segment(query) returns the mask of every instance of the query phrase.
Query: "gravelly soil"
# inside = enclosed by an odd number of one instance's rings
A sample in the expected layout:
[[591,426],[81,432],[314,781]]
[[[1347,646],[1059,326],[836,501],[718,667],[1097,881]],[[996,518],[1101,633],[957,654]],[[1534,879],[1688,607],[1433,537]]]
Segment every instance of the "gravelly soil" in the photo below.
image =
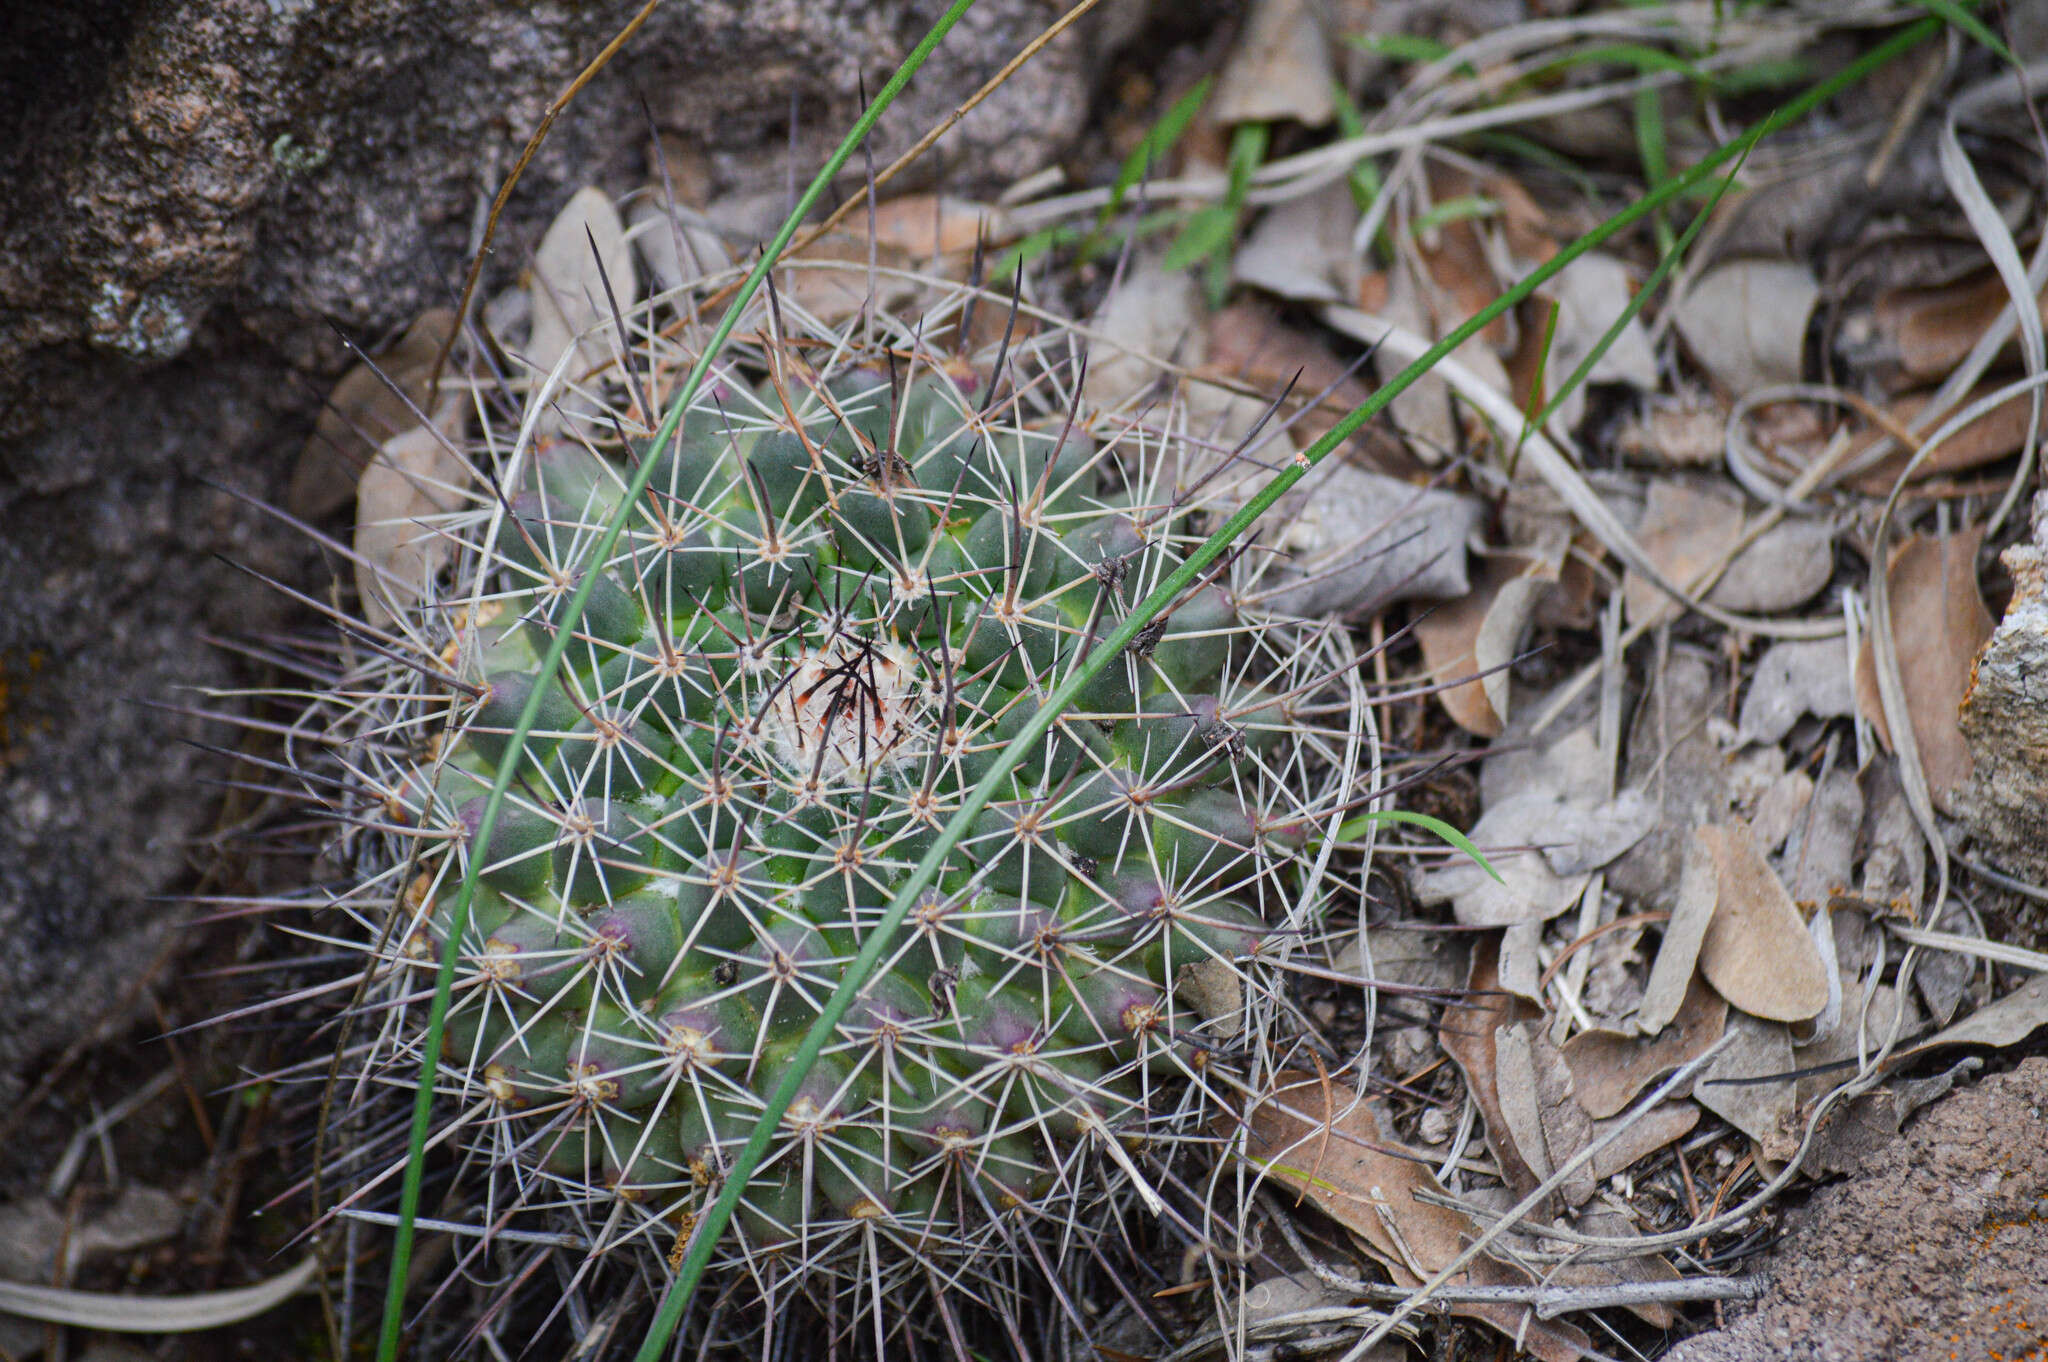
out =
[[1957,1362],[2011,1362],[2048,1357],[2048,1058],[2034,1058],[1937,1103],[1849,1180],[1820,1192],[1795,1218],[1795,1228],[1772,1254],[1770,1292],[1759,1307],[1722,1330],[1691,1339],[1666,1355],[1666,1362],[1757,1362],[1761,1359],[1814,1359],[1818,1362],[1877,1362],[1881,1359],[1939,1359]]

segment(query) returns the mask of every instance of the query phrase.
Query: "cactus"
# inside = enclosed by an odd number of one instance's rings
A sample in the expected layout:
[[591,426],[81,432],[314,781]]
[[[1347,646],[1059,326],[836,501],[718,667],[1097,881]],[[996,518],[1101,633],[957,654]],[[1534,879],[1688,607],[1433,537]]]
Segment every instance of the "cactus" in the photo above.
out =
[[[516,429],[465,452],[491,489],[423,530],[454,549],[448,582],[409,609],[323,722],[345,713],[361,781],[379,794],[392,830],[357,841],[361,883],[348,900],[375,932],[380,1008],[366,1072],[402,1086],[419,1053],[432,977],[466,867],[479,866],[441,1051],[441,1083],[491,1207],[517,1202],[575,1223],[593,1255],[633,1247],[657,1264],[683,1242],[847,962],[955,806],[1058,681],[1206,527],[1227,486],[1178,403],[1086,404],[1075,337],[1053,326],[1018,344],[968,345],[959,291],[912,318],[835,328],[782,305],[760,309],[755,345],[734,348],[669,443],[649,447],[664,376],[680,372],[657,302],[615,328],[645,338],[617,367],[579,379],[580,414],[542,384]],[[1082,692],[954,851],[785,1116],[721,1249],[721,1270],[776,1293],[845,1294],[835,1317],[932,1331],[901,1294],[966,1290],[1003,1310],[1056,1261],[1083,1259],[1106,1209],[1135,1202],[1203,1243],[1232,1235],[1176,1177],[1177,1157],[1273,1059],[1291,1029],[1273,968],[1320,939],[1329,830],[1367,793],[1354,659],[1342,629],[1272,616],[1258,601],[1273,556],[1247,554],[1198,583]],[[478,844],[480,810],[516,719],[538,685],[545,693],[491,839]],[[596,578],[559,676],[537,675],[573,590]],[[607,560],[591,551],[641,459],[654,471]]]

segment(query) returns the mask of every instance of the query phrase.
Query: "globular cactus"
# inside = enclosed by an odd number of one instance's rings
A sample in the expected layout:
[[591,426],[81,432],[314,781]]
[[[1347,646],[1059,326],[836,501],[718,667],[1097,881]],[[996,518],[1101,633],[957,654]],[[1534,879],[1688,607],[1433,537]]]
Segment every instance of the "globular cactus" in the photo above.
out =
[[[481,862],[441,1052],[441,1081],[492,1214],[513,1201],[575,1221],[593,1251],[638,1244],[656,1265],[685,1240],[844,968],[961,799],[1056,684],[1207,530],[1219,486],[1180,406],[1134,393],[1123,411],[1082,402],[1077,339],[1054,326],[1014,345],[969,346],[945,306],[886,323],[881,340],[764,306],[754,342],[723,360],[671,442],[650,450],[650,417],[693,356],[661,338],[662,308],[648,306],[624,329],[644,337],[617,365],[577,379],[585,411],[563,415],[545,388],[511,431],[466,453],[496,488],[422,528],[454,548],[451,579],[393,628],[422,655],[401,667],[380,647],[352,710],[360,777],[379,793],[394,832],[358,846],[366,873],[351,900],[377,933],[381,989],[367,1073],[402,1086],[417,1063],[431,983],[466,864]],[[1329,833],[1366,792],[1354,660],[1341,630],[1270,616],[1256,601],[1272,554],[1255,551],[1201,579],[1081,693],[956,847],[806,1081],[749,1184],[719,1262],[767,1288],[848,1297],[835,1314],[930,1330],[900,1292],[959,1291],[998,1306],[1053,1263],[1085,1256],[1100,1207],[1140,1203],[1205,1239],[1222,1236],[1174,1183],[1175,1156],[1269,1068],[1291,1028],[1272,967],[1320,941]],[[479,813],[516,718],[538,686],[544,695],[489,845],[477,844]],[[558,676],[537,675],[571,592],[596,578]],[[639,459],[654,469],[610,557],[592,552]]]

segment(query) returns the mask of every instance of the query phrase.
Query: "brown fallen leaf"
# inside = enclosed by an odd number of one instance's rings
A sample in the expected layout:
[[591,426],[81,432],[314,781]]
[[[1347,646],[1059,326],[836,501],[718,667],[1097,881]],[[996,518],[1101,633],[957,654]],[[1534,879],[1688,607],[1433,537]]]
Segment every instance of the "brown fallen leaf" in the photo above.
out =
[[[1574,1097],[1572,1074],[1545,1030],[1537,1022],[1525,1021],[1498,1028],[1495,1038],[1497,1092],[1510,1137],[1539,1180],[1546,1180],[1578,1154],[1590,1140],[1593,1120]],[[1596,1186],[1590,1166],[1582,1166],[1558,1185],[1558,1194],[1567,1206],[1579,1207],[1592,1197]]]
[[2019,1044],[2048,1026],[2048,973],[2035,975],[2013,992],[1982,1007],[1964,1019],[1945,1028],[1934,1036],[1898,1053],[1900,1059],[1935,1049],[1959,1046],[1987,1046],[2001,1048]]
[[[1873,334],[1865,344],[1869,352],[1863,362],[1878,368],[1895,365],[1904,385],[1940,380],[1952,372],[2004,310],[2012,296],[1994,269],[1986,269],[1935,287],[1894,288],[1877,297],[1870,315]],[[2041,296],[2044,318],[2048,318],[2048,289]]]
[[[1678,1281],[1682,1275],[1660,1254],[1646,1253],[1636,1257],[1596,1263],[1565,1263],[1552,1274],[1550,1280],[1561,1285],[1596,1286],[1613,1285],[1627,1282]],[[1581,1215],[1577,1228],[1586,1234],[1616,1240],[1641,1237],[1632,1219],[1623,1213],[1607,1210],[1590,1210]],[[1680,1318],[1674,1306],[1653,1301],[1626,1307],[1654,1328],[1670,1329]],[[1697,1119],[1697,1108],[1693,1108],[1693,1118]]]
[[[1645,554],[1666,578],[1685,585],[1725,557],[1735,546],[1743,533],[1743,504],[1713,485],[1672,478],[1652,480],[1636,537]],[[1630,570],[1624,577],[1624,596],[1627,614],[1632,623],[1656,622],[1677,618],[1681,607],[1651,581]]]
[[[841,230],[827,233],[788,258],[789,265],[776,271],[775,284],[783,306],[802,309],[829,326],[855,316],[870,303],[880,310],[898,305],[916,291],[916,284],[887,272],[871,278],[866,270],[871,259],[883,271],[921,268],[931,263],[894,244],[875,242],[872,255],[864,226],[860,232]],[[820,268],[828,263],[840,267]]]
[[[1472,1230],[1470,1221],[1449,1207],[1418,1199],[1418,1191],[1443,1192],[1426,1165],[1388,1150],[1381,1132],[1379,1106],[1343,1083],[1296,1070],[1278,1073],[1274,1093],[1254,1106],[1245,1119],[1242,1157],[1276,1183],[1287,1187],[1354,1233],[1357,1241],[1400,1284],[1416,1286],[1451,1263],[1464,1249]],[[1487,1322],[1544,1362],[1571,1362],[1583,1355],[1590,1341],[1573,1326],[1537,1319],[1528,1307],[1491,1304],[1454,1304],[1451,1313]],[[1507,1263],[1483,1254],[1451,1281],[1456,1284],[1525,1284],[1533,1279]]]
[[1497,1094],[1495,1036],[1498,1026],[1542,1015],[1536,1007],[1501,992],[1498,970],[1499,939],[1491,932],[1475,939],[1466,985],[1469,1007],[1445,1008],[1438,1035],[1440,1045],[1459,1068],[1484,1121],[1487,1144],[1501,1168],[1507,1184],[1519,1198],[1535,1188],[1538,1180],[1506,1134],[1507,1126]]
[[[1254,388],[1275,398],[1293,383],[1292,396],[1282,413],[1291,416],[1306,402],[1328,391],[1321,405],[1296,419],[1288,432],[1297,448],[1304,448],[1329,430],[1343,414],[1363,402],[1371,390],[1319,340],[1284,321],[1276,310],[1256,301],[1236,301],[1209,320],[1206,374]],[[1422,467],[1396,435],[1378,425],[1367,425],[1352,436],[1342,453],[1362,466],[1390,476],[1406,478],[1418,473]]]
[[872,225],[875,240],[880,247],[903,252],[921,263],[936,255],[962,255],[973,252],[979,240],[996,245],[1016,235],[1003,208],[948,195],[920,193],[885,200],[875,206]]
[[[1552,583],[1540,575],[1542,563],[1512,552],[1484,558],[1467,596],[1446,604],[1417,622],[1415,630],[1430,677],[1446,680],[1503,667],[1513,658],[1537,601]],[[1496,737],[1502,732],[1511,711],[1509,677],[1503,669],[1437,692],[1437,698],[1454,722],[1479,737]]]
[[1828,971],[1791,897],[1765,857],[1746,821],[1736,819],[1699,829],[1698,836],[1714,858],[1717,874],[1716,906],[1701,943],[1699,962],[1703,975],[1725,999],[1750,1015],[1776,1021],[1801,1021],[1818,1015],[1829,1001]]
[[[1918,483],[1975,469],[2018,453],[2024,443],[2031,414],[2031,400],[2027,394],[2018,394],[1998,404],[1942,441],[1912,467],[1909,482]],[[1866,494],[1885,497],[1908,465],[1908,455],[1899,450],[1849,480],[1849,485]],[[1926,406],[1929,393],[1916,393],[1896,399],[1889,413],[1900,426],[1909,426]],[[1956,401],[1955,410],[1962,410],[1993,392],[2001,384],[1986,381]],[[1856,445],[1856,453],[1877,443],[1883,434],[1874,430]]]
[[[1974,764],[1958,723],[1958,709],[1968,689],[1976,656],[1995,627],[1978,589],[1975,559],[1983,538],[1981,527],[1944,537],[1914,536],[1897,546],[1887,570],[1891,617],[1906,703],[1929,791],[1938,808],[1951,813],[1951,798],[1970,776]],[[1858,657],[1855,676],[1858,706],[1889,749],[1894,745],[1877,687],[1873,642],[1867,638]]]
[[438,307],[422,314],[394,346],[350,368],[334,386],[296,463],[286,497],[286,508],[302,520],[319,521],[344,507],[353,496],[361,474],[383,441],[419,424],[415,409],[425,408],[428,383],[435,358],[455,324],[452,310]]
[[1774,1161],[1787,1160],[1798,1148],[1796,1082],[1787,1076],[1795,1067],[1789,1034],[1785,1025],[1736,1012],[1730,1015],[1727,1031],[1736,1038],[1697,1079],[1693,1099],[1756,1141],[1764,1157]]
[[1650,1083],[1691,1061],[1718,1041],[1726,1026],[1728,1002],[1696,975],[1677,1012],[1656,1036],[1648,1037],[1601,1029],[1586,1030],[1570,1038],[1561,1048],[1562,1058],[1572,1073],[1576,1099],[1593,1118],[1602,1119],[1618,1114]]
[[[1605,1147],[1590,1160],[1594,1177],[1603,1180],[1625,1171],[1642,1158],[1682,1138],[1695,1128],[1701,1116],[1700,1108],[1689,1100],[1673,1100],[1660,1104],[1639,1118],[1611,1144]],[[1592,1138],[1595,1143],[1605,1140],[1624,1116],[1594,1121]]]

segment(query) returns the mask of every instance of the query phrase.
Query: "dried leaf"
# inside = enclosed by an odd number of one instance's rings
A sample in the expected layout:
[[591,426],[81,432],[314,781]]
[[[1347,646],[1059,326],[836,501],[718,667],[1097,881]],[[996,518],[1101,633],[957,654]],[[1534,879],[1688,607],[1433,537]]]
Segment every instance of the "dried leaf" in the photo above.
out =
[[[2031,396],[2023,393],[2000,402],[1937,445],[1913,466],[1909,481],[1916,484],[1982,467],[2017,453],[2024,443],[2031,414]],[[1888,494],[1909,462],[1903,451],[1887,456],[1849,481],[1849,485],[1861,492],[1881,497]],[[1890,413],[1896,423],[1910,427],[1927,405],[1928,393],[1904,396],[1893,402]],[[2004,381],[1980,383],[1955,402],[1958,411],[1990,395]],[[1858,444],[1858,452],[1877,443],[1884,433],[1874,430]]]
[[635,199],[628,210],[629,236],[654,283],[664,292],[676,290],[702,277],[728,268],[732,262],[720,235],[702,215],[678,203],[672,213],[664,206],[664,191],[652,186]]
[[965,255],[975,250],[978,241],[1001,243],[1016,235],[1005,210],[997,206],[946,195],[912,194],[883,201],[876,206],[873,219],[874,240],[882,247],[901,252],[922,263],[937,255]]
[[1519,1197],[1534,1189],[1537,1180],[1505,1134],[1506,1127],[1498,1099],[1496,1083],[1495,1036],[1497,1027],[1521,1019],[1541,1016],[1539,1009],[1500,991],[1498,939],[1489,935],[1475,942],[1465,987],[1471,1006],[1445,1009],[1439,1028],[1438,1042],[1464,1075],[1467,1088],[1484,1119],[1487,1142],[1503,1172],[1505,1182]]
[[1808,322],[1819,296],[1818,286],[1806,265],[1782,261],[1738,260],[1712,268],[1679,300],[1672,320],[1696,360],[1724,390],[1738,397],[1767,385],[1796,382],[1800,377]]
[[1834,537],[1832,527],[1820,520],[1780,522],[1738,554],[1704,597],[1709,603],[1729,611],[1772,615],[1798,607],[1826,587],[1834,571]]
[[[1639,1160],[1683,1138],[1695,1128],[1700,1118],[1700,1107],[1688,1101],[1675,1100],[1663,1103],[1644,1114],[1592,1159],[1591,1164],[1595,1177],[1604,1180],[1629,1169]],[[1605,1140],[1624,1116],[1595,1121],[1591,1138],[1596,1143]]]
[[1332,52],[1319,9],[1308,0],[1258,0],[1249,13],[1234,52],[1225,66],[1207,116],[1219,125],[1291,119],[1308,127],[1322,127],[1334,118]]
[[318,521],[341,509],[351,500],[361,473],[383,441],[418,424],[415,408],[424,409],[433,362],[454,326],[454,315],[450,309],[436,308],[421,315],[395,346],[351,367],[333,388],[295,465],[285,507],[302,520]]
[[865,305],[884,310],[901,304],[915,293],[918,285],[893,273],[869,274],[870,261],[883,271],[918,268],[928,263],[895,246],[877,243],[872,248],[865,231],[832,231],[785,259],[789,262],[775,272],[774,279],[783,307],[811,315],[829,327],[858,315]]
[[[1576,259],[1542,288],[1537,296],[1556,305],[1555,322],[1549,325],[1549,353],[1544,363],[1545,382],[1553,388],[1572,374],[1629,306],[1634,292],[1628,267],[1619,259],[1597,251]],[[1586,384],[1620,384],[1644,393],[1658,389],[1658,370],[1647,331],[1639,316],[1631,318],[1588,374]],[[1577,429],[1585,411],[1585,386],[1568,395],[1555,418],[1565,430]],[[1524,348],[1542,345],[1544,326],[1531,326],[1524,337]],[[1519,382],[1515,392],[1526,403],[1529,395]],[[1533,378],[1533,355],[1529,367]]]
[[[1667,579],[1680,584],[1689,583],[1732,551],[1743,532],[1743,505],[1714,485],[1666,477],[1652,481],[1636,538],[1648,558]],[[1629,570],[1624,579],[1625,608],[1631,623],[1647,623],[1677,618],[1681,607],[1650,580]]]
[[[1295,1190],[1324,1213],[1348,1228],[1397,1280],[1413,1286],[1447,1266],[1465,1247],[1471,1224],[1454,1210],[1416,1198],[1418,1190],[1443,1191],[1425,1165],[1386,1150],[1375,1105],[1344,1084],[1294,1070],[1276,1075],[1276,1092],[1255,1106],[1246,1118],[1243,1157],[1274,1181]],[[1486,1321],[1546,1362],[1578,1359],[1588,1345],[1584,1335],[1571,1327],[1536,1319],[1530,1308],[1452,1304],[1452,1313]],[[1459,1285],[1526,1283],[1529,1277],[1499,1260],[1483,1256],[1451,1281]]]
[[[1661,1254],[1645,1253],[1634,1257],[1595,1263],[1565,1263],[1551,1274],[1550,1280],[1564,1286],[1598,1286],[1624,1283],[1679,1280],[1681,1275]],[[1605,1239],[1623,1240],[1640,1237],[1633,1221],[1626,1215],[1612,1210],[1590,1210],[1579,1216],[1578,1230]],[[1652,1302],[1627,1307],[1652,1327],[1668,1329],[1678,1323],[1678,1313],[1671,1305]],[[1697,1108],[1692,1108],[1688,1127],[1697,1120]]]
[[1746,822],[1736,819],[1700,829],[1698,836],[1714,859],[1717,873],[1716,906],[1701,943],[1699,965],[1707,980],[1733,1005],[1754,1016],[1779,1021],[1803,1020],[1816,1016],[1828,1004],[1828,973],[1795,905],[1764,856]]
[[1585,1030],[1566,1041],[1560,1051],[1572,1074],[1577,1101],[1595,1119],[1616,1116],[1650,1084],[1702,1054],[1719,1040],[1726,1026],[1728,1003],[1696,975],[1675,1015],[1652,1038],[1601,1029]]
[[1292,198],[1264,213],[1233,257],[1233,274],[1238,281],[1288,300],[1349,303],[1357,296],[1359,260],[1351,248],[1351,236],[1359,215],[1348,186],[1340,181],[1314,193]]
[[2011,993],[1988,1004],[1921,1043],[1898,1053],[1903,1057],[1942,1048],[1965,1045],[2003,1048],[2021,1044],[2048,1025],[2048,973],[2035,975]]
[[1205,310],[1198,284],[1184,271],[1164,271],[1148,261],[1131,269],[1090,320],[1090,329],[1099,338],[1092,348],[1084,397],[1090,406],[1110,414],[1150,405],[1152,384],[1164,372],[1156,362],[1169,356],[1188,366],[1200,365],[1206,354]]
[[574,346],[576,353],[567,377],[571,382],[608,361],[623,347],[623,338],[616,336],[606,279],[621,311],[629,311],[640,297],[632,257],[620,216],[608,195],[593,187],[577,192],[552,222],[535,253],[528,286],[532,301],[532,327],[523,357],[539,376],[549,374]]
[[[1331,458],[1317,465],[1275,508],[1279,533],[1270,541],[1291,556],[1275,570],[1262,602],[1267,609],[1311,619],[1411,599],[1464,595],[1468,588],[1465,543],[1486,509],[1478,499],[1434,488],[1419,488]],[[1232,494],[1249,496],[1265,478],[1264,470],[1247,464],[1248,473]]]
[[[1592,1119],[1574,1097],[1572,1074],[1540,1023],[1525,1021],[1498,1028],[1495,1039],[1497,1093],[1508,1133],[1539,1181],[1547,1180],[1589,1143]],[[1558,1194],[1568,1206],[1579,1207],[1592,1197],[1596,1184],[1589,1165],[1577,1170],[1558,1185]]]
[[[1419,620],[1414,628],[1431,678],[1441,681],[1504,667],[1514,656],[1527,629],[1534,604],[1549,583],[1539,576],[1541,565],[1518,553],[1487,557],[1468,594]],[[1503,669],[1437,692],[1437,698],[1454,722],[1480,737],[1499,736],[1511,712],[1509,675]]]
[[1467,834],[1485,851],[1498,879],[1466,859],[1417,876],[1416,891],[1425,903],[1451,902],[1457,922],[1466,927],[1508,926],[1516,923],[1547,920],[1575,904],[1585,888],[1587,874],[1559,876],[1536,849],[1556,834],[1560,805],[1556,799],[1541,792],[1509,800],[1486,810]]
[[1637,1027],[1647,1035],[1657,1035],[1677,1017],[1692,986],[1698,956],[1718,899],[1718,874],[1712,850],[1704,835],[1704,829],[1696,829],[1685,848],[1675,903],[1638,1010]]
[[1822,718],[1845,717],[1855,712],[1855,698],[1847,649],[1840,640],[1787,640],[1773,644],[1758,661],[1739,715],[1738,728],[1742,741],[1775,744],[1786,736],[1801,716],[1809,714]]
[[[1365,401],[1370,389],[1319,339],[1288,323],[1275,309],[1256,301],[1237,301],[1214,315],[1208,326],[1206,374],[1254,388],[1277,399],[1292,383],[1292,396],[1282,410],[1291,422],[1288,433],[1297,448],[1305,448],[1333,427],[1342,414]],[[1342,456],[1372,471],[1403,479],[1419,473],[1421,467],[1397,436],[1376,423],[1357,431],[1341,450]],[[1301,412],[1304,402],[1328,392],[1317,409]]]
[[[1895,366],[1906,384],[1944,380],[1964,359],[2009,303],[2011,294],[1994,269],[1987,268],[1958,280],[1932,287],[1912,287],[1889,290],[1877,298],[1870,314],[1870,335],[1857,337],[1856,357],[1863,365],[1879,368]],[[2041,294],[2044,318],[2048,318],[2048,289]]]
[[1798,1141],[1795,1131],[1797,1105],[1794,1081],[1781,1077],[1793,1069],[1793,1049],[1785,1025],[1736,1012],[1730,1014],[1727,1031],[1737,1038],[1713,1061],[1695,1085],[1694,1099],[1755,1140],[1766,1158],[1781,1162],[1796,1152]]
[[1852,773],[1840,768],[1832,771],[1819,783],[1801,818],[1794,824],[1779,862],[1788,891],[1796,903],[1813,904],[1825,901],[1834,891],[1852,884],[1854,855],[1863,818],[1863,798]]
[[461,439],[471,405],[460,395],[445,399],[434,429],[417,425],[385,441],[363,473],[356,493],[355,575],[367,622],[382,629],[420,601],[450,552],[450,538],[431,521],[461,505],[472,482],[470,466],[449,448]]
[[[1976,656],[1994,629],[1978,588],[1975,558],[1983,538],[1981,527],[1944,537],[1913,536],[1898,546],[1887,569],[1891,619],[1906,702],[1928,788],[1938,808],[1951,812],[1951,798],[1972,772],[1972,758],[1959,726],[1958,709],[1968,690]],[[1889,749],[1893,744],[1876,684],[1873,644],[1867,638],[1857,661],[1856,688],[1859,707]]]

